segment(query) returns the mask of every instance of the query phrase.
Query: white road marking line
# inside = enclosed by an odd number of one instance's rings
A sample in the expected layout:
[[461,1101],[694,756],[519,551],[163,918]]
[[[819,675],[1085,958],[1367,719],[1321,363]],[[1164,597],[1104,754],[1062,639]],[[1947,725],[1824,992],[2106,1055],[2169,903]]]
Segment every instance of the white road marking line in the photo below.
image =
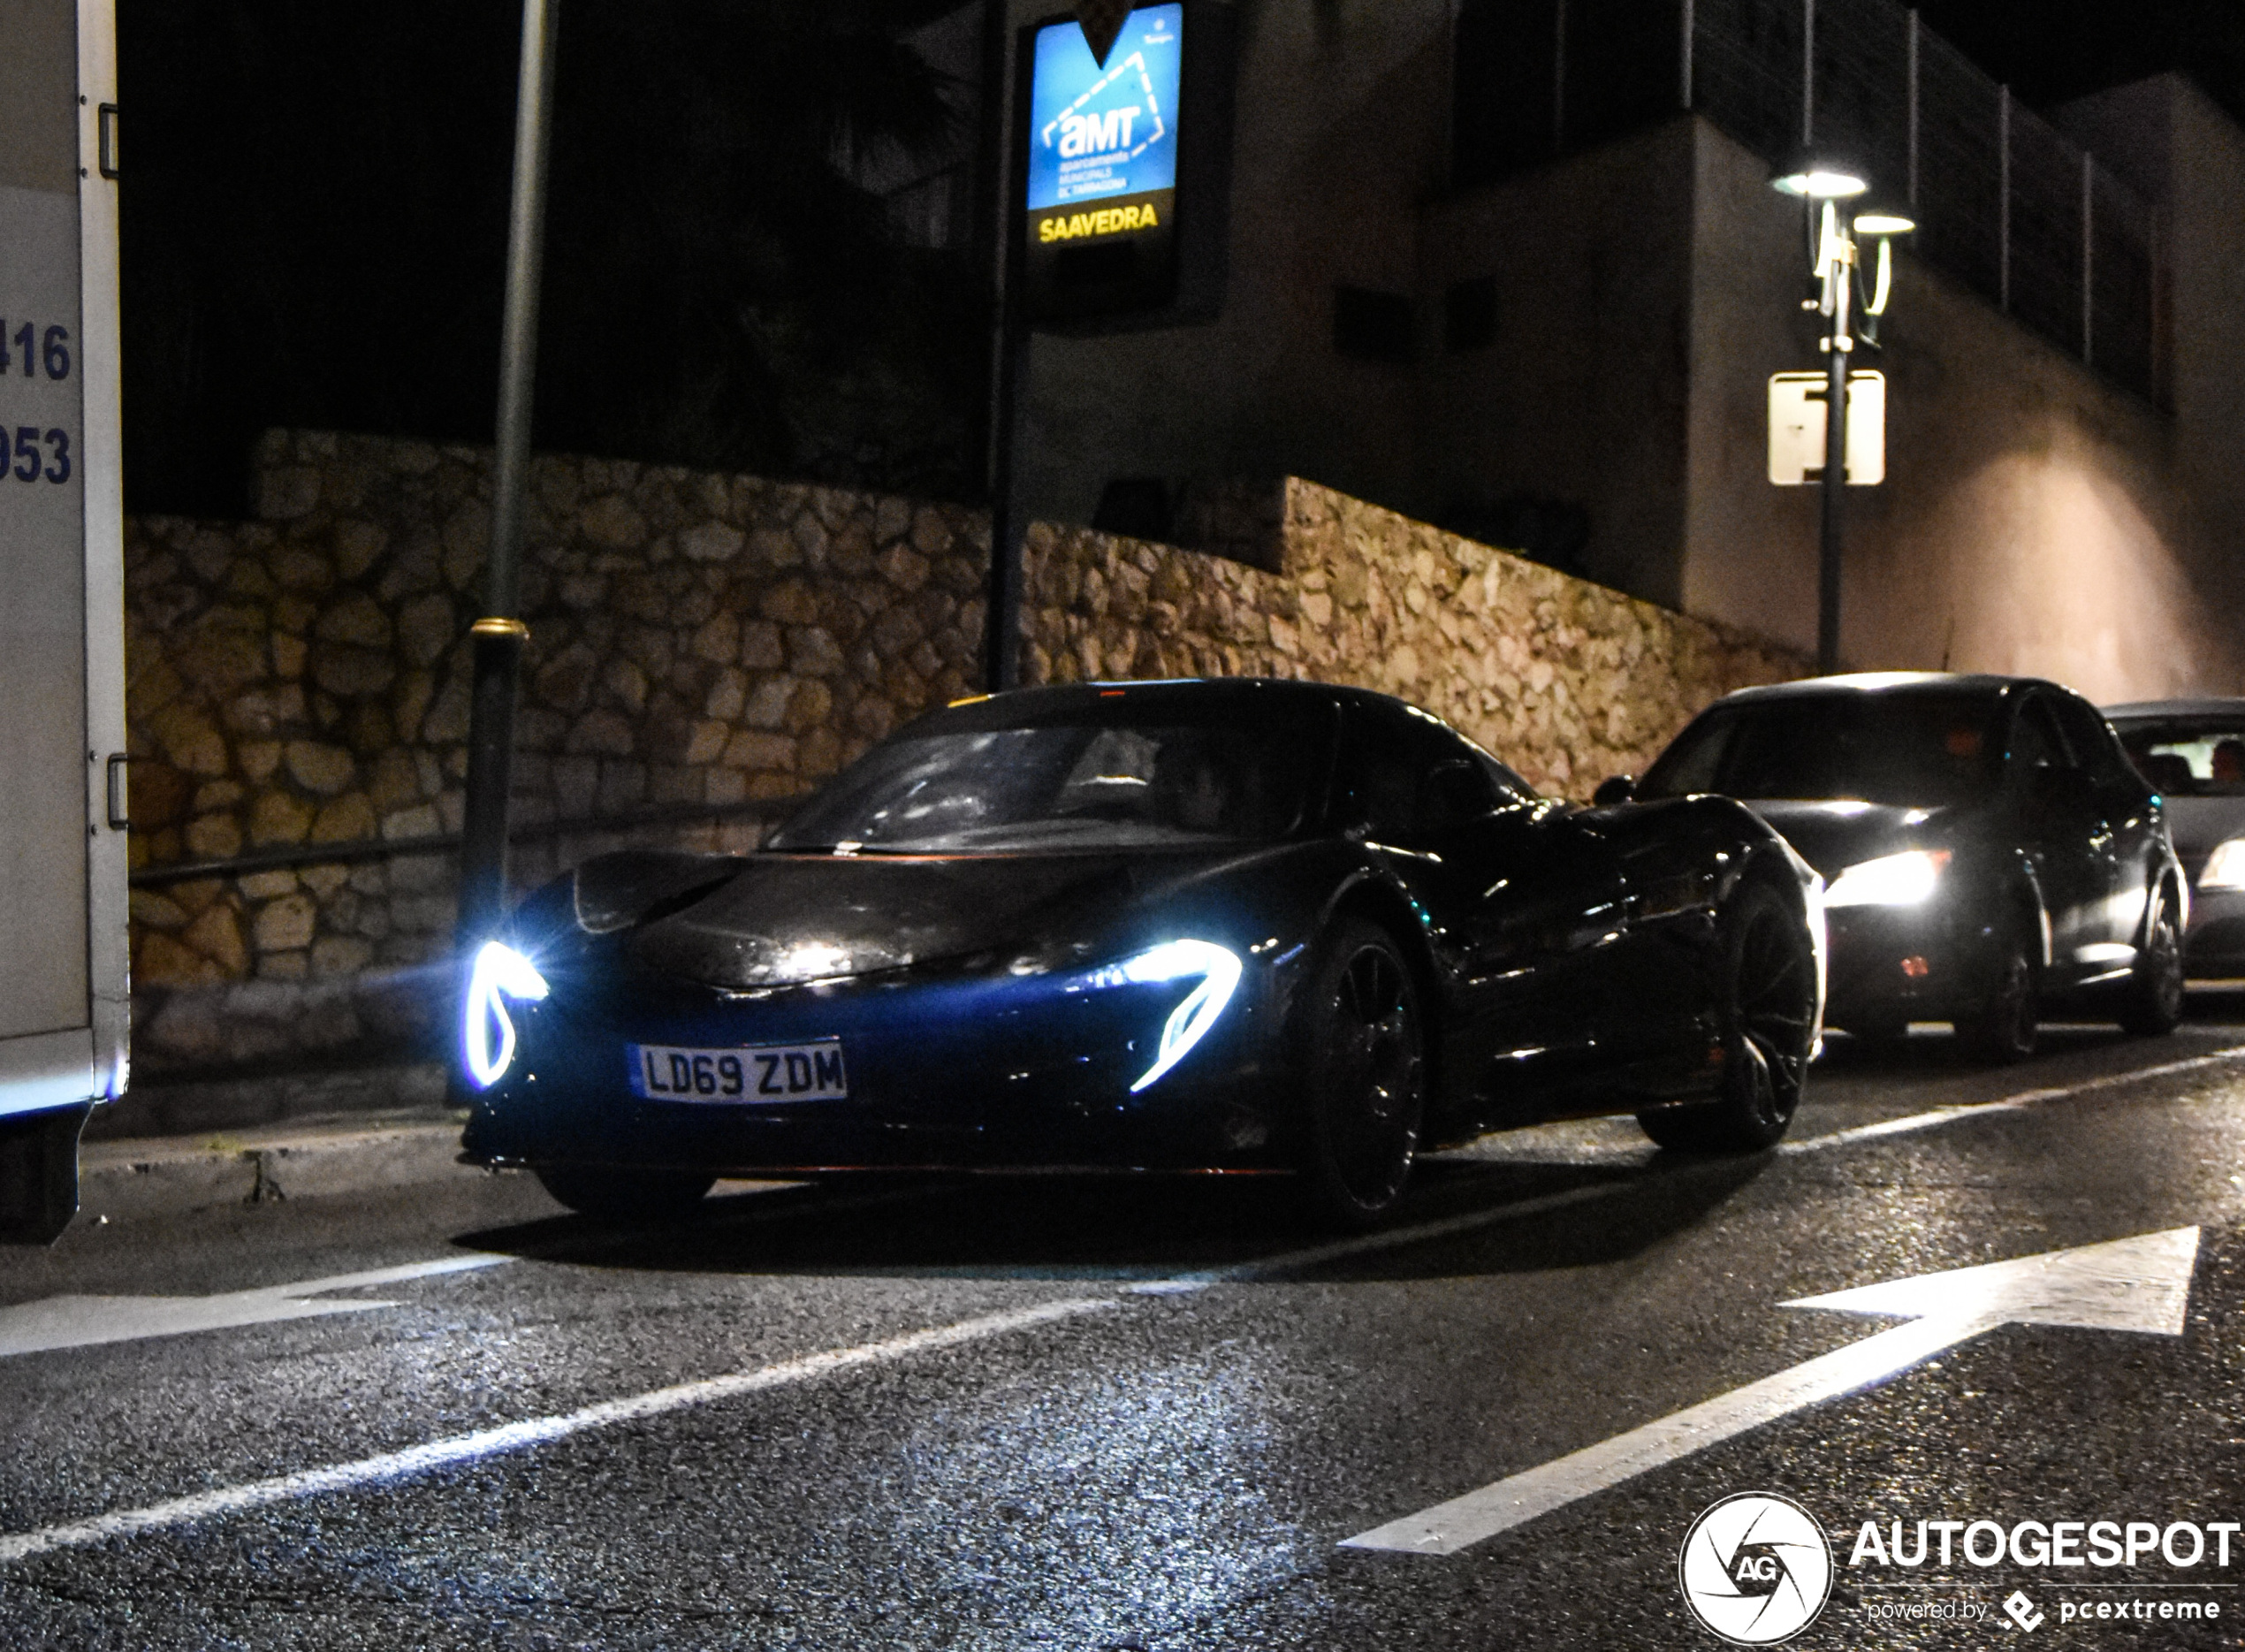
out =
[[[1127,1295],[1185,1294],[1222,1283],[1240,1282],[1383,1250],[1418,1244],[1641,1188],[1645,1178],[1634,1176],[1587,1184],[1516,1202],[1308,1247],[1267,1259],[1171,1276],[1128,1288]],[[1983,1102],[1957,1104],[1780,1144],[1777,1153],[1789,1155],[1815,1153],[1888,1137],[1920,1131],[1975,1118],[2024,1110],[2053,1100],[2245,1058],[2245,1045],[2126,1073],[2103,1076],[2070,1085],[2040,1088]]]
[[1876,1385],[1936,1355],[2006,1323],[2056,1325],[2180,1336],[2201,1232],[2193,1227],[1901,1279],[1782,1304],[1853,1313],[1922,1316],[1559,1458],[1345,1540],[1342,1547],[1445,1556],[1800,1409]]
[[1783,1142],[1777,1150],[1781,1154],[1798,1154],[1891,1135],[1907,1133],[1974,1116],[2015,1111],[2104,1089],[2197,1070],[2245,1058],[2245,1045],[2155,1066],[2085,1080],[2074,1085],[2031,1090],[1985,1102],[1953,1104],[1929,1111],[1847,1129],[1821,1137]]
[[505,1265],[516,1259],[506,1255],[474,1253],[340,1275],[202,1297],[65,1295],[0,1309],[0,1359],[30,1353],[397,1306],[393,1301],[363,1298],[309,1300],[328,1292],[381,1285]]
[[[0,1562],[165,1527],[323,1492],[390,1481],[451,1464],[522,1449],[581,1431],[817,1377],[1121,1306],[1117,1296],[1067,1300],[976,1319],[876,1344],[808,1356],[757,1371],[693,1382],[370,1458],[22,1534],[0,1536]],[[1259,1260],[1153,1281],[1124,1289],[1123,1296],[1183,1294],[1449,1235],[1592,1200],[1639,1184],[1633,1179],[1581,1186],[1489,1209],[1301,1249]],[[1981,1103],[1953,1106],[1788,1145],[1791,1152],[1804,1152],[1944,1124],[1978,1114],[2007,1111],[2131,1081],[2201,1068],[2245,1055],[2244,1045],[2200,1057]],[[234,1294],[247,1296],[341,1290],[503,1263],[512,1257],[476,1255]],[[1866,1349],[1893,1332],[1852,1346]],[[371,1304],[337,1304],[342,1311]]]
[[1066,1299],[986,1315],[877,1342],[811,1354],[750,1371],[667,1387],[563,1413],[524,1420],[338,1465],[296,1473],[0,1538],[0,1564],[65,1549],[164,1529],[325,1493],[377,1484],[551,1443],[583,1431],[609,1427],[764,1390],[790,1386],[857,1367],[873,1366],[1120,1306],[1116,1298]]

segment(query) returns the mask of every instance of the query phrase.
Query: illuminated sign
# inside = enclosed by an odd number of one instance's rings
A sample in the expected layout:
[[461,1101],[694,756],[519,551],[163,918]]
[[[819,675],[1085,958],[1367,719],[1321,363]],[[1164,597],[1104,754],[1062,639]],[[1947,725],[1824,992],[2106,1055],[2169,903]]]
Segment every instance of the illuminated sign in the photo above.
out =
[[1026,197],[1026,301],[1030,315],[1041,320],[1158,307],[1170,297],[1176,280],[1175,229],[1184,4],[1174,3],[1138,8],[1129,14],[1103,65],[1093,58],[1080,26],[1072,19],[1045,24],[1035,32],[1030,93]]

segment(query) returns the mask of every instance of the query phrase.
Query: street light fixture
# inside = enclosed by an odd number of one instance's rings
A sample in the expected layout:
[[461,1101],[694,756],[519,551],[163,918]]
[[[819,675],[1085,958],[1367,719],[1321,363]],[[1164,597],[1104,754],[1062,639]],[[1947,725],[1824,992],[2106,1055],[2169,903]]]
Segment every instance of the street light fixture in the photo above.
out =
[[[1817,312],[1828,324],[1819,346],[1827,357],[1825,457],[1821,476],[1817,668],[1821,675],[1838,671],[1842,504],[1845,478],[1848,369],[1859,339],[1850,316],[1859,300],[1866,319],[1861,339],[1876,348],[1877,319],[1885,310],[1891,286],[1891,237],[1916,227],[1906,215],[1876,199],[1845,207],[1871,194],[1869,179],[1861,169],[1832,156],[1802,156],[1779,168],[1770,181],[1777,192],[1801,200],[1807,216],[1812,287],[1802,307]],[[1858,292],[1861,276],[1859,237],[1878,242],[1876,274],[1872,292]]]

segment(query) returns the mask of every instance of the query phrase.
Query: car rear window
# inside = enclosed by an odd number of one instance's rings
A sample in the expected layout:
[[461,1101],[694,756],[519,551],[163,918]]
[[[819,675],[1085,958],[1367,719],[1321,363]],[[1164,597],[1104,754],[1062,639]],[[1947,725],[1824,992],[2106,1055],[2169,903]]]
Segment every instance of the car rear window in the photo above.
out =
[[2133,723],[2119,730],[2122,747],[2139,773],[2156,789],[2166,795],[2187,796],[2245,796],[2245,719],[2188,719],[2159,723]]
[[1891,805],[1937,807],[1983,796],[1999,780],[2002,753],[1993,726],[1996,703],[1982,694],[1807,694],[1715,708],[1691,725],[1649,769],[1637,795],[1649,799],[1710,792],[1746,799],[1853,800]]

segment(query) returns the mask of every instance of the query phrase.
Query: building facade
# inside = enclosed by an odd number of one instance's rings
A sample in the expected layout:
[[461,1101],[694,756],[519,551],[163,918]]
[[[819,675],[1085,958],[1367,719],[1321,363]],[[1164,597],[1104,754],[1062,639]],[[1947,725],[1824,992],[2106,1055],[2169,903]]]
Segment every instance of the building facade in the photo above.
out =
[[1768,376],[1818,367],[1815,320],[1800,308],[1807,265],[1801,208],[1767,187],[1773,164],[1806,144],[1844,148],[1922,226],[1901,253],[1877,366],[1889,378],[1888,480],[1849,491],[1841,652],[1850,666],[2036,671],[2109,700],[2245,687],[2245,589],[2233,572],[2245,546],[2245,409],[2234,407],[2245,360],[2245,134],[2187,81],[2163,77],[2037,116],[1889,0],[1267,0],[1239,6],[1224,304],[1212,323],[1035,338],[1023,400],[1020,496],[1027,517],[1089,522],[1119,498],[1181,497],[1205,477],[1296,474],[1544,560],[1625,591],[1803,648],[1815,632],[1816,490],[1772,486],[1764,469]]

